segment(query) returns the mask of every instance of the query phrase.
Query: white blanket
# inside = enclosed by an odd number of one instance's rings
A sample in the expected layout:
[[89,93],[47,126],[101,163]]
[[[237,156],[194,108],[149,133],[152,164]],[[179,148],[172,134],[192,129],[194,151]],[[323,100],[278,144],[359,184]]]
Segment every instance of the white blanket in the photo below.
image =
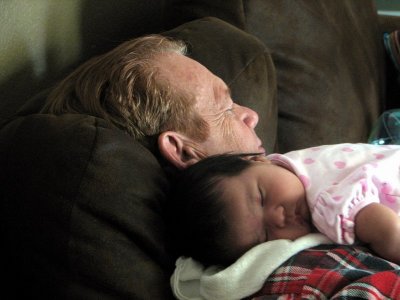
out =
[[271,273],[284,262],[292,256],[302,250],[322,244],[328,244],[332,243],[328,238],[321,234],[317,233],[313,233],[302,237],[294,241],[288,240],[276,240],[267,242],[259,245],[251,249],[247,252],[233,264],[225,269],[215,266],[206,268],[198,262],[190,258],[180,257],[176,263],[176,268],[171,278],[171,287],[176,298],[182,300],[210,300],[214,299],[223,300],[228,300],[241,299],[253,294],[262,288],[264,282]]

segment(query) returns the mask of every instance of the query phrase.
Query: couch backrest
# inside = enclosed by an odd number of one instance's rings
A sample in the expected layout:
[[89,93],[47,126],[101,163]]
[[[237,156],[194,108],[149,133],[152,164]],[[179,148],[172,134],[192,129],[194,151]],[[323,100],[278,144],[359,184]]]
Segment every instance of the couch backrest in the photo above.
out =
[[384,79],[384,57],[382,35],[380,31],[377,13],[374,1],[355,1],[351,0],[331,1],[327,0],[315,1],[302,0],[298,1],[287,0],[275,1],[250,0],[243,1],[246,18],[246,31],[258,37],[270,50],[277,71],[279,120],[278,133],[279,150],[283,152],[323,144],[349,142],[366,142],[372,127],[383,108],[385,88]]

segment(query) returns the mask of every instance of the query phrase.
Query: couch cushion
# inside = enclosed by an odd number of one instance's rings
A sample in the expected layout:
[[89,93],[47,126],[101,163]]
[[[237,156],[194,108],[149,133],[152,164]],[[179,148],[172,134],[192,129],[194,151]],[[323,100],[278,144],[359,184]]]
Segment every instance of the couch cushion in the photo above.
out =
[[0,158],[2,189],[2,228],[6,229],[3,246],[9,251],[7,256],[9,278],[24,283],[24,289],[16,290],[51,299],[101,299],[131,297],[135,299],[164,299],[169,292],[167,269],[172,266],[164,249],[164,230],[162,213],[167,182],[157,161],[149,151],[119,130],[110,127],[100,119],[83,115],[31,115],[14,120],[0,132]]

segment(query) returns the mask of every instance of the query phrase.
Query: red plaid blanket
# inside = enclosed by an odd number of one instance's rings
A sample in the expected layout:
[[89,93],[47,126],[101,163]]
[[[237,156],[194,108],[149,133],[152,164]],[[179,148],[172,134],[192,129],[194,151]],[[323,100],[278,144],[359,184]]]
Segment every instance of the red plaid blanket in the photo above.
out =
[[331,245],[323,245],[305,250],[292,257],[271,274],[260,291],[248,299],[256,300],[273,299],[285,300],[306,299],[400,299],[400,267],[372,254],[362,247],[358,247]]

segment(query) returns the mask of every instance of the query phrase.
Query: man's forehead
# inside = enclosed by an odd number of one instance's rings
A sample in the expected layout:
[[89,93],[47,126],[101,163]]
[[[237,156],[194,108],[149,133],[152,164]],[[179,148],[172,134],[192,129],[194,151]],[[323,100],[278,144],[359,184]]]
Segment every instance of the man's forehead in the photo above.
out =
[[192,95],[195,103],[194,104],[199,113],[208,115],[218,113],[226,109],[227,103],[223,99],[230,99],[230,90],[223,80],[215,75],[205,67],[196,61],[183,55],[175,53],[164,53],[158,57],[161,75],[167,77],[171,85],[183,90]]

